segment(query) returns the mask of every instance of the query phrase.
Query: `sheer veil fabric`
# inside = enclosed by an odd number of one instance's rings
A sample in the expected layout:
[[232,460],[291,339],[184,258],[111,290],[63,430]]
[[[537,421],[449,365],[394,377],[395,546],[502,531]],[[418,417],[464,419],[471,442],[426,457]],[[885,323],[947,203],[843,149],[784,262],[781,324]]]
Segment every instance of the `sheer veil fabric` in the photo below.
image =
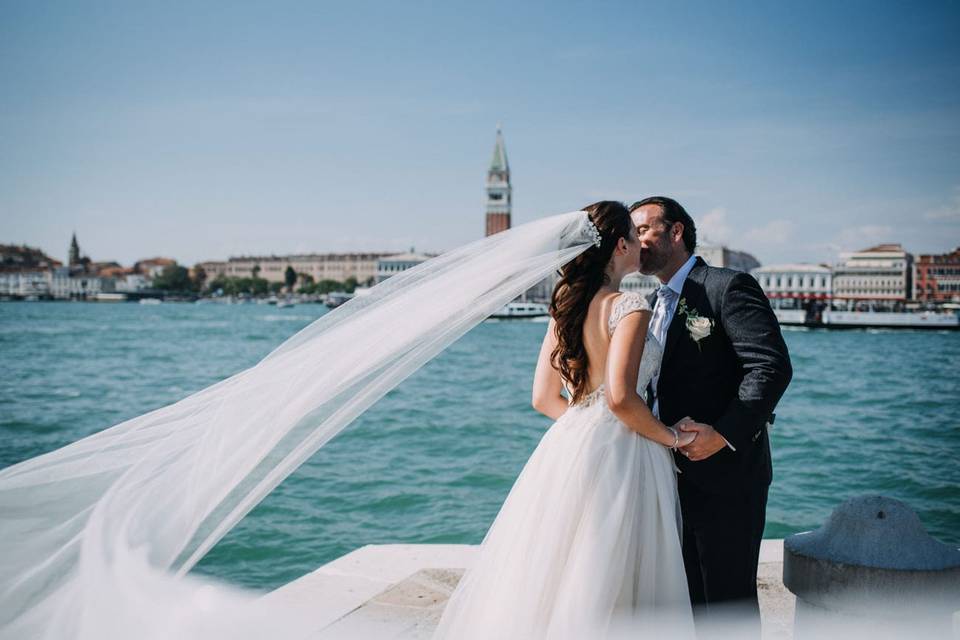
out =
[[0,638],[260,638],[301,637],[312,625],[268,598],[186,573],[264,497],[303,462],[387,392],[494,311],[592,245],[585,212],[571,212],[538,220],[458,248],[395,276],[309,325],[252,367],[170,405],[136,417],[57,450],[0,470]]

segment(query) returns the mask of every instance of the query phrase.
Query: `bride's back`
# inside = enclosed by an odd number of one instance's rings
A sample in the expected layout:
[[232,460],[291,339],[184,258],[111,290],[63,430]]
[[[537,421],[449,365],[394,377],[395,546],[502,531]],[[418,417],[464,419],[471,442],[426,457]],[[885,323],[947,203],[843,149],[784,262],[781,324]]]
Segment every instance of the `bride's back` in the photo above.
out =
[[589,304],[582,332],[582,338],[588,361],[588,381],[587,390],[592,391],[604,383],[608,349],[610,344],[608,324],[613,307],[621,292],[603,287],[594,295]]

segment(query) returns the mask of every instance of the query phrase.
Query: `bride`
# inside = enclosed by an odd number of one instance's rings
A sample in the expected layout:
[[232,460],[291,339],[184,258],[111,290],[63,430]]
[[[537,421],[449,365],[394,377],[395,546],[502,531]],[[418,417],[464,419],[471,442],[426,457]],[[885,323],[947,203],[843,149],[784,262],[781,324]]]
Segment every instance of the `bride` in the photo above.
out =
[[[235,588],[189,572],[199,560],[266,495],[361,413],[486,317],[563,265],[563,280],[554,295],[553,316],[536,376],[537,406],[557,420],[523,471],[482,547],[481,562],[462,582],[441,625],[440,635],[502,637],[572,634],[624,618],[650,622],[649,612],[676,613],[684,624],[690,615],[679,548],[675,478],[668,447],[685,441],[651,417],[634,389],[644,386],[659,364],[659,345],[645,333],[649,315],[642,297],[615,292],[622,276],[638,267],[639,245],[622,204],[600,203],[582,211],[546,217],[461,247],[394,276],[304,328],[254,366],[172,404],[125,421],[62,448],[0,470],[0,639],[15,638],[231,638],[301,638],[316,630],[308,608]],[[561,397],[563,379],[573,404]]]
[[638,625],[672,624],[673,634],[692,631],[690,606],[681,553],[679,515],[675,470],[670,448],[691,443],[693,434],[660,424],[638,394],[655,374],[663,351],[648,328],[651,313],[647,301],[636,292],[619,293],[621,278],[638,269],[640,242],[625,206],[606,200],[584,208],[595,227],[593,246],[564,266],[552,298],[551,319],[540,352],[534,380],[533,406],[554,421],[523,469],[482,543],[475,566],[466,573],[449,601],[434,637],[455,639],[484,638],[595,637],[613,631],[634,632]]

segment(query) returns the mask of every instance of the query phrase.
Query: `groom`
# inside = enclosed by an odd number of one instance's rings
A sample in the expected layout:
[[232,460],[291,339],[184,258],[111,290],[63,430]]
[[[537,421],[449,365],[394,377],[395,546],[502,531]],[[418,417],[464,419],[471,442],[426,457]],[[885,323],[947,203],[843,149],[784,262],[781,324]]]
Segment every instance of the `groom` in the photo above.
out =
[[776,318],[761,288],[750,274],[709,266],[695,254],[696,230],[693,220],[679,203],[668,197],[650,197],[635,203],[629,210],[641,241],[640,272],[657,277],[662,284],[649,299],[653,312],[650,329],[665,348],[660,372],[647,390],[654,414],[668,426],[688,415],[701,424],[690,427],[698,433],[693,443],[675,454],[680,473],[678,480],[683,523],[682,548],[691,600],[700,621],[715,621],[720,612],[736,615],[736,623],[749,626],[759,638],[760,624],[756,580],[768,490],[772,475],[768,431],[773,413],[792,376],[789,355]]

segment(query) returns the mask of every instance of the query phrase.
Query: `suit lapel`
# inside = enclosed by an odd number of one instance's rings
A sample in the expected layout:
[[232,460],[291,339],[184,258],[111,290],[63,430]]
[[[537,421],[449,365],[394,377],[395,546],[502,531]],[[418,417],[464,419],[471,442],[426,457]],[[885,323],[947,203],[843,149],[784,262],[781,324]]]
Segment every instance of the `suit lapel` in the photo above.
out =
[[[699,256],[687,277],[682,288],[680,299],[686,300],[687,308],[696,308],[703,293],[703,276],[706,271],[706,264]],[[676,346],[678,340],[685,330],[686,318],[681,316],[679,300],[667,334],[661,368],[665,368]]]

